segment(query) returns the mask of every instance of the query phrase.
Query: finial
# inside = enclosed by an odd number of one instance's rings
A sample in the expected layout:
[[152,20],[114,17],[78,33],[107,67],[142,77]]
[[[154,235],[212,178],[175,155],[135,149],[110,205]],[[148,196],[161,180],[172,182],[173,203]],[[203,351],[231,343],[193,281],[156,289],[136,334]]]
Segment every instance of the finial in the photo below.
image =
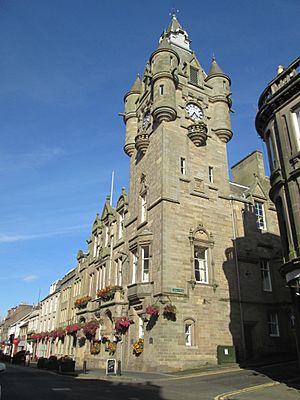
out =
[[280,64],[277,68],[277,74],[279,74],[283,72],[284,71],[284,67],[281,65]]
[[212,62],[216,62],[215,54],[213,52],[212,57]]

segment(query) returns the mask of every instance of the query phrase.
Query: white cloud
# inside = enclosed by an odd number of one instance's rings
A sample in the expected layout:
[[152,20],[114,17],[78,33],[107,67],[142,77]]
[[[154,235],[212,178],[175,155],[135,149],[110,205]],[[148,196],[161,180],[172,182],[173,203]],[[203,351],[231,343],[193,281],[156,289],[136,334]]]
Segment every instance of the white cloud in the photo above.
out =
[[63,229],[60,229],[42,233],[32,234],[18,234],[4,235],[0,235],[0,244],[3,243],[12,243],[17,242],[37,239],[41,239],[55,236],[71,234],[71,233],[80,231],[84,230],[88,227],[90,227],[90,224],[84,224],[82,225],[74,226]]
[[28,275],[24,277],[21,279],[25,282],[31,282],[36,280],[37,278],[38,280],[38,276],[36,275]]

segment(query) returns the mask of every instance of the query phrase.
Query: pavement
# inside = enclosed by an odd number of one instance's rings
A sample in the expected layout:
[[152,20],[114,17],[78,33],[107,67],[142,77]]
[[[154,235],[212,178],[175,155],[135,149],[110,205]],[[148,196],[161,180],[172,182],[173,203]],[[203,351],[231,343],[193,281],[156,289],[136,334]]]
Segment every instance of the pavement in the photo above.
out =
[[[198,379],[220,375],[224,380],[224,374],[237,373],[245,371],[245,369],[263,374],[271,378],[270,382],[254,386],[246,386],[242,389],[229,391],[225,393],[221,393],[214,398],[214,400],[293,400],[300,400],[300,372],[297,362],[286,361],[282,363],[264,365],[263,362],[257,365],[253,364],[248,367],[241,367],[237,364],[231,364],[204,366],[200,368],[172,373],[131,371],[123,371],[117,375],[107,375],[105,369],[91,368],[84,372],[82,368],[77,367],[74,373],[67,374],[77,379],[94,379],[131,384],[159,385],[174,380],[186,380],[194,378]],[[277,366],[277,371],[283,371],[279,373],[269,372]],[[34,368],[34,363],[30,365]]]

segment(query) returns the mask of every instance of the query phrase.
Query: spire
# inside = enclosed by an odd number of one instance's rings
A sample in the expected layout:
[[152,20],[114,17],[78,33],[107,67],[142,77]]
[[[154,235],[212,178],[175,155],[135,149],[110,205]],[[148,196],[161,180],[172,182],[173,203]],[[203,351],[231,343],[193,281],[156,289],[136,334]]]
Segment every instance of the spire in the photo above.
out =
[[172,15],[172,19],[166,33],[168,34],[168,33],[180,31],[183,33],[185,32],[184,30],[177,19],[176,15],[174,12]]

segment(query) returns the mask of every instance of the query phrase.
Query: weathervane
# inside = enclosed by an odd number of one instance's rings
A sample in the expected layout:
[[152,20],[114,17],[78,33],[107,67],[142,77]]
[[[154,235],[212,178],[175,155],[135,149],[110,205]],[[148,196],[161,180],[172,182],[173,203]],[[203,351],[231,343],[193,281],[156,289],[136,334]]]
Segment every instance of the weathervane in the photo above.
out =
[[179,11],[176,7],[173,6],[170,13],[168,14],[171,15],[169,16],[176,17],[176,14],[180,12]]

